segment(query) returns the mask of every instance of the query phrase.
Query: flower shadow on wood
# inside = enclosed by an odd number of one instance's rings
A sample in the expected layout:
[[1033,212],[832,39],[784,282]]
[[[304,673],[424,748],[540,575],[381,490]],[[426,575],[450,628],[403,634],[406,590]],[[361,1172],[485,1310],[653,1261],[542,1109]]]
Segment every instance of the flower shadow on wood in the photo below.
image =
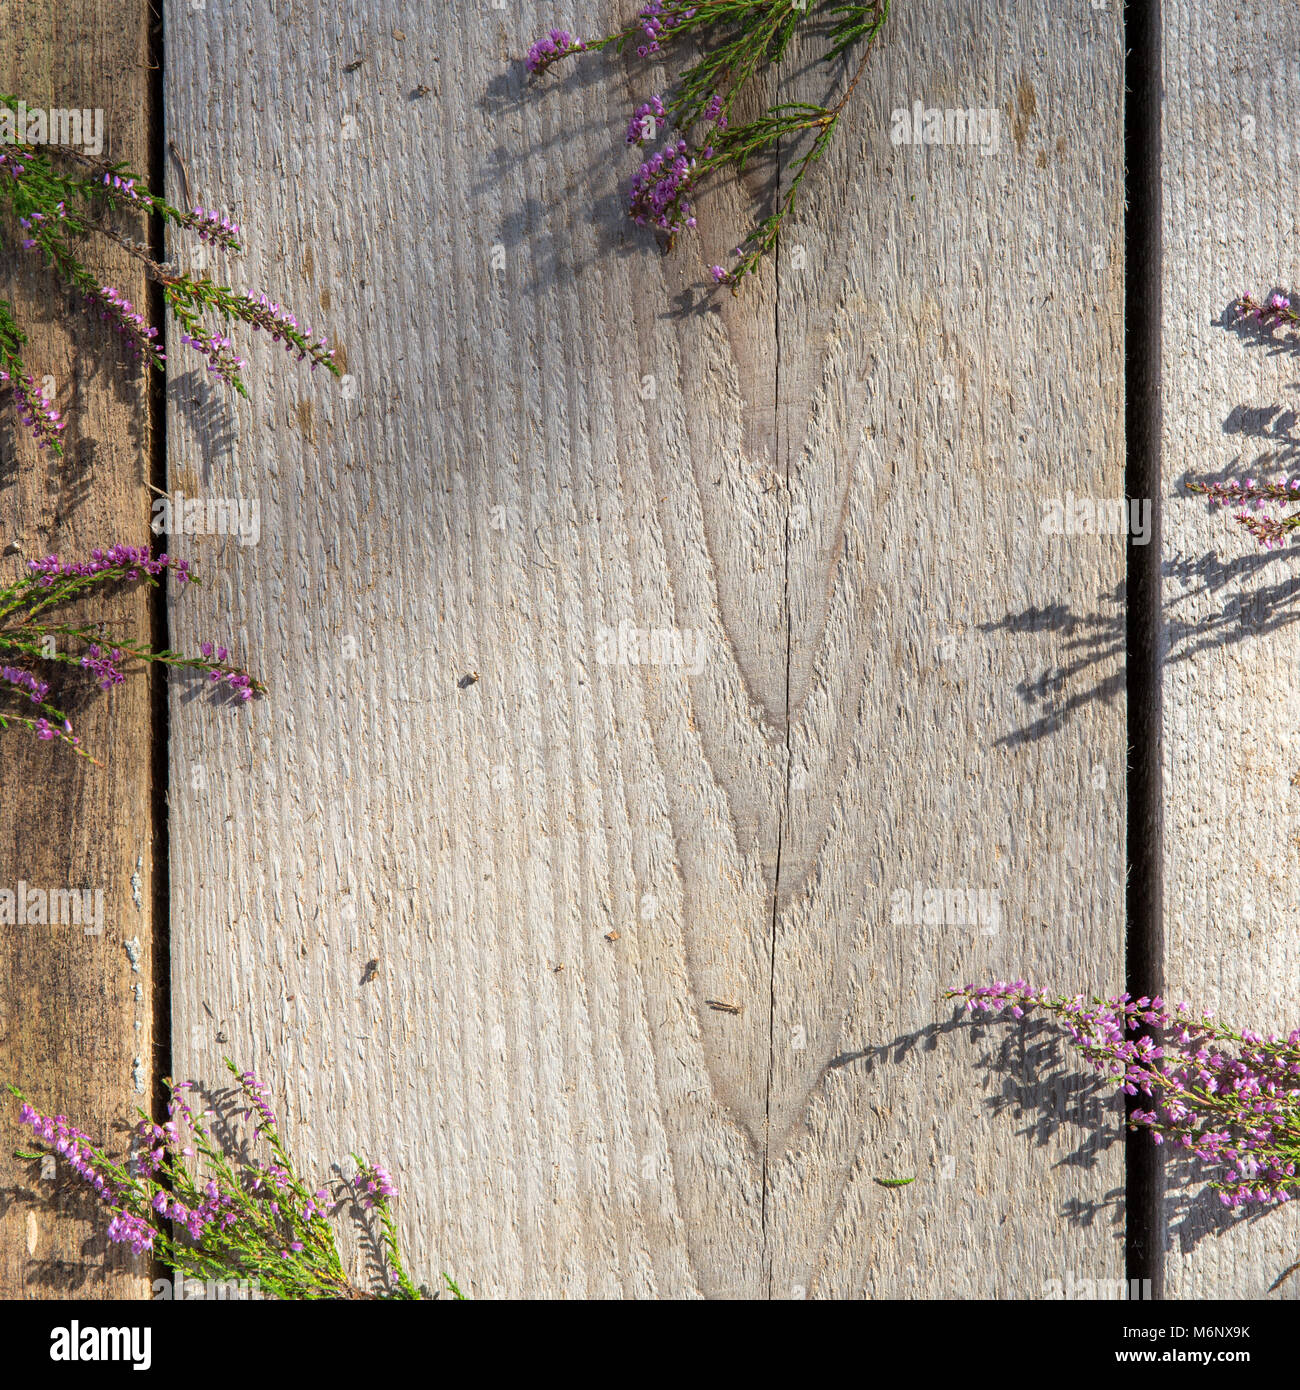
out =
[[[949,1021],[932,1024],[883,1044],[841,1054],[829,1061],[827,1070],[851,1065],[863,1067],[869,1076],[879,1066],[902,1064],[914,1050],[936,1052],[945,1038],[974,1052],[972,1061],[987,1093],[982,1104],[989,1119],[1011,1117],[1016,1135],[1038,1149],[1069,1147],[1053,1166],[1091,1170],[1118,1145],[1153,1142],[1147,1134],[1131,1133],[1125,1128],[1123,1099],[1112,1078],[1094,1073],[1074,1055],[1062,1030],[1049,1018],[1030,1015],[1020,1021],[975,1019],[959,1007]],[[1206,1165],[1166,1148],[1162,1226],[1169,1244],[1185,1255],[1205,1238],[1219,1236],[1243,1224],[1266,1220],[1276,1207],[1225,1208],[1207,1182]],[[1105,1218],[1119,1241],[1125,1237],[1125,1189],[1120,1185],[1089,1199],[1065,1197],[1059,1212],[1072,1226],[1087,1228]],[[1292,1273],[1294,1268],[1279,1270],[1273,1289]]]
[[[1166,667],[1190,661],[1205,652],[1271,633],[1300,619],[1300,575],[1286,550],[1253,549],[1224,560],[1215,550],[1199,555],[1165,555],[1160,566],[1166,595],[1162,604],[1162,662]],[[1124,693],[1128,615],[1125,584],[1100,595],[1092,611],[1066,603],[1026,608],[977,626],[982,633],[1040,633],[1058,638],[1062,657],[1019,683],[1015,691],[1032,716],[1027,723],[996,738],[995,746],[1019,746],[1055,733],[1081,708],[1097,703],[1111,704]],[[1225,527],[1231,524],[1221,509],[1186,493],[1189,481],[1221,482],[1247,471],[1269,481],[1293,470],[1300,458],[1300,411],[1279,406],[1237,405],[1222,422],[1222,433],[1240,441],[1244,452],[1215,472],[1188,470],[1170,484],[1168,503],[1204,507]],[[1252,348],[1272,356],[1300,356],[1300,336],[1239,316],[1228,305],[1214,322]],[[1225,598],[1217,609],[1209,609],[1206,602],[1222,592]],[[1242,455],[1252,447],[1261,448],[1248,459]],[[1288,385],[1300,391],[1300,380]]]

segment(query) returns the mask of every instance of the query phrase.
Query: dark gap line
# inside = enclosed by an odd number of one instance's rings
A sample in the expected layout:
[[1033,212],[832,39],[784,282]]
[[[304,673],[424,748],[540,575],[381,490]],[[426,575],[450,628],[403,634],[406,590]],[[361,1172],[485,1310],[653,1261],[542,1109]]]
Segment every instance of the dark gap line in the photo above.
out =
[[[1134,997],[1163,993],[1163,859],[1161,633],[1161,333],[1162,298],[1161,12],[1158,0],[1130,0],[1124,5],[1125,69],[1125,368],[1126,494],[1151,503],[1152,529],[1148,545],[1127,547],[1127,781],[1126,988]],[[1164,1297],[1164,1246],[1161,1151],[1145,1132],[1126,1131],[1126,1279],[1150,1282],[1151,1297]],[[1144,1097],[1129,1098],[1128,1110]]]
[[[162,1078],[172,1074],[169,839],[168,808],[169,744],[168,680],[166,667],[150,664],[150,746],[153,873],[151,887],[152,915],[152,1097],[155,1113],[164,1117],[167,1100]],[[165,179],[164,45],[161,7],[148,0],[148,185],[161,196]],[[153,488],[166,492],[166,394],[163,374],[150,369],[148,384],[149,478]],[[170,645],[166,582],[150,591],[151,637],[156,650]],[[151,280],[148,285],[147,318],[157,328],[163,351],[167,352],[165,307],[160,286]],[[165,259],[165,228],[157,216],[149,218],[148,237],[152,258],[161,264]],[[156,554],[166,550],[169,538],[165,535],[153,544]],[[170,1273],[155,1261],[154,1278],[168,1278]]]

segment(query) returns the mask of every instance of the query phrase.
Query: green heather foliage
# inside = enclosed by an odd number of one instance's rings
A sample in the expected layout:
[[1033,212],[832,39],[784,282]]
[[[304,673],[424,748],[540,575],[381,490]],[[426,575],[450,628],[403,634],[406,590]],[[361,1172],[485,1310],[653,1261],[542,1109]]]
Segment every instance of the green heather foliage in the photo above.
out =
[[[110,1213],[107,1235],[141,1255],[149,1253],[172,1272],[197,1281],[239,1282],[275,1299],[367,1299],[416,1300],[430,1296],[407,1274],[400,1252],[392,1204],[397,1190],[384,1167],[353,1156],[357,1170],[353,1178],[310,1187],[297,1172],[283,1142],[263,1083],[226,1059],[235,1087],[210,1097],[210,1108],[199,1108],[195,1083],[169,1083],[168,1119],[160,1125],[140,1110],[129,1156],[115,1162],[63,1116],[40,1115],[15,1087],[8,1088],[21,1104],[19,1120],[31,1129],[39,1148],[17,1152],[20,1159],[39,1160],[52,1154],[84,1183]],[[359,1287],[344,1271],[330,1219],[345,1211],[367,1224],[374,1260],[374,1286]],[[463,1295],[445,1274],[445,1286],[458,1299]],[[240,1119],[252,1126],[251,1137],[236,1130]]]
[[152,558],[147,549],[117,546],[93,552],[89,561],[66,563],[54,555],[29,562],[27,576],[0,587],[0,730],[24,726],[42,740],[60,743],[93,761],[64,711],[50,702],[50,684],[31,669],[34,661],[80,667],[106,692],[126,679],[123,665],[136,661],[204,673],[211,682],[243,702],[265,691],[263,686],[240,668],[229,663],[227,649],[204,642],[197,657],[107,633],[104,624],[77,624],[59,618],[59,608],[86,594],[100,595],[106,587],[143,583],[157,587],[160,577],[171,570],[180,585],[196,581],[187,562],[164,554]]
[[[738,175],[754,157],[775,152],[783,140],[799,149],[773,212],[759,222],[736,249],[737,262],[729,268],[711,266],[713,281],[736,289],[775,246],[809,169],[825,152],[862,74],[873,44],[889,16],[889,0],[819,4],[814,0],[649,0],[627,24],[610,34],[585,41],[557,28],[529,48],[525,66],[536,76],[573,55],[609,50],[621,54],[632,48],[640,58],[654,59],[679,42],[697,56],[681,70],[665,95],[653,95],[631,114],[625,142],[638,148],[656,140],[666,128],[678,132],[640,166],[628,189],[628,212],[634,223],[653,227],[666,249],[671,249],[679,232],[696,226],[696,192],[708,176],[728,169]],[[864,48],[833,106],[791,102],[772,105],[754,119],[735,124],[736,105],[755,78],[783,58],[797,32],[805,35],[812,50],[827,63],[848,59],[851,49]]]
[[[244,363],[221,328],[236,322],[267,333],[288,352],[339,375],[332,348],[300,326],[292,314],[263,295],[239,291],[155,260],[147,247],[131,239],[114,222],[114,217],[149,215],[222,251],[240,252],[240,228],[227,217],[199,206],[186,213],[150,192],[142,180],[121,163],[110,163],[70,145],[46,145],[28,129],[16,129],[20,103],[14,96],[0,95],[0,188],[0,249],[15,248],[42,258],[54,277],[81,299],[88,311],[110,323],[132,358],[162,370],[166,357],[158,331],[118,289],[103,282],[82,256],[92,233],[125,248],[161,290],[166,307],[180,330],[180,342],[196,351],[212,373],[244,396],[248,393],[240,373]],[[0,299],[0,388],[11,392],[17,413],[40,447],[61,453],[60,435],[67,424],[23,358],[27,340],[11,303]]]

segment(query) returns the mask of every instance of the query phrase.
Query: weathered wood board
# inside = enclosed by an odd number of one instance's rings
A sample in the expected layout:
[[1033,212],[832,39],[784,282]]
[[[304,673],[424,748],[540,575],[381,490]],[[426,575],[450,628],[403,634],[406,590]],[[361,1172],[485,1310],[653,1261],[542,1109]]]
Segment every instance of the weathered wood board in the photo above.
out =
[[[148,678],[136,677],[108,695],[69,693],[78,682],[67,676],[57,684],[85,742],[106,763],[102,770],[16,729],[0,736],[0,886],[16,893],[19,883],[45,894],[74,888],[102,894],[102,932],[90,935],[78,924],[0,927],[0,1080],[20,1086],[39,1107],[66,1114],[95,1139],[117,1142],[116,1126],[152,1100],[154,1029],[154,823],[151,778],[152,734]],[[150,438],[146,387],[106,327],[85,315],[32,254],[0,266],[0,294],[14,302],[29,336],[27,360],[34,373],[55,378],[57,407],[69,418],[62,460],[41,456],[16,423],[7,400],[0,435],[0,576],[17,576],[29,558],[50,554],[81,558],[97,546],[148,542]],[[70,6],[0,0],[0,88],[37,108],[101,109],[106,157],[148,167],[148,6],[129,0],[94,0]],[[5,1105],[0,1151],[0,1295],[6,1298],[127,1297],[148,1292],[147,1268],[107,1242],[102,1218],[77,1194],[41,1179],[11,1156],[21,1138],[14,1105]],[[148,638],[151,606],[145,592],[115,595],[92,612],[123,631]],[[106,280],[143,305],[144,278],[117,247],[96,250]]]
[[[1226,310],[1241,293],[1293,292],[1300,282],[1300,218],[1269,191],[1288,186],[1300,146],[1300,13],[1282,0],[1254,0],[1229,7],[1175,0],[1164,9],[1164,556],[1165,929],[1167,993],[1209,1006],[1242,1027],[1291,1031],[1300,994],[1300,935],[1293,873],[1300,794],[1300,744],[1296,737],[1297,584],[1292,550],[1263,551],[1222,512],[1184,490],[1188,477],[1297,476],[1297,363],[1295,354],[1227,325]],[[1172,1172],[1166,1194],[1168,1297],[1259,1299],[1300,1256],[1300,1230],[1294,1210],[1272,1211],[1254,1221],[1231,1220],[1210,1193],[1195,1198]],[[1290,1275],[1273,1297],[1300,1296],[1300,1276]]]
[[[518,58],[555,16],[476,4],[255,5],[166,12],[165,115],[197,201],[234,209],[252,248],[231,281],[270,290],[344,345],[343,390],[253,349],[251,406],[214,403],[198,378],[170,383],[169,486],[260,503],[261,540],[187,540],[210,584],[173,613],[178,641],[220,637],[268,679],[273,698],[241,712],[173,696],[170,811],[175,1070],[217,1079],[222,1053],[263,1070],[283,1094],[294,1151],[322,1170],[357,1148],[392,1164],[411,1263],[430,1282],[446,1269],[474,1296],[1042,1296],[1053,1280],[1122,1277],[1122,1146],[1095,1136],[1100,1102],[1067,1079],[1037,1035],[947,1028],[943,987],[995,971],[1074,988],[1123,982],[1123,537],[1044,533],[1044,500],[1122,498],[1122,35],[1112,10],[923,0],[898,10],[779,258],[758,287],[712,308],[694,287],[744,230],[767,174],[704,199],[699,240],[667,260],[621,216],[625,113],[661,80],[615,60],[528,86]],[[891,115],[912,105],[991,110],[997,148],[892,144]],[[914,888],[983,894],[980,921],[911,923]],[[682,644],[682,665],[627,661],[635,639],[666,630]],[[824,95],[826,79],[791,57],[783,92]],[[622,11],[579,3],[563,20],[588,35]]]

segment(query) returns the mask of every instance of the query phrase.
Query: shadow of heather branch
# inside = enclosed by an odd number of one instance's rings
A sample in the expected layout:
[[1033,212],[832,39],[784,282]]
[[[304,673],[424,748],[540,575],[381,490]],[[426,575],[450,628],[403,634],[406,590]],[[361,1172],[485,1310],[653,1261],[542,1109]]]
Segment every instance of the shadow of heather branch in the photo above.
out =
[[[1051,1017],[1029,1015],[1021,1021],[974,1019],[959,1006],[950,1020],[931,1024],[886,1043],[838,1055],[827,1062],[827,1070],[860,1064],[869,1076],[879,1067],[901,1064],[915,1049],[934,1053],[944,1039],[971,1047],[986,1093],[983,1105],[989,1117],[1009,1116],[1019,1123],[1016,1134],[1038,1150],[1064,1138],[1072,1148],[1053,1165],[1090,1170],[1117,1145],[1153,1142],[1149,1136],[1125,1130],[1123,1097],[1110,1079],[1092,1072]],[[1167,1148],[1165,1168],[1164,1227],[1168,1239],[1186,1254],[1204,1239],[1216,1237],[1241,1224],[1266,1220],[1275,1207],[1225,1208],[1207,1183],[1208,1171],[1203,1163]],[[1125,1189],[1119,1186],[1088,1200],[1072,1197],[1063,1200],[1059,1214],[1073,1226],[1089,1227],[1106,1217],[1116,1240],[1124,1239]],[[1293,1271],[1278,1270],[1279,1283]]]
[[[207,1112],[205,1123],[210,1137],[235,1169],[251,1169],[255,1160],[265,1163],[271,1157],[265,1142],[259,1143],[247,1121],[248,1102],[238,1087],[213,1087],[195,1086],[190,1093],[192,1110]],[[341,1166],[332,1165],[333,1179],[321,1185],[331,1190],[333,1215],[345,1214],[355,1229],[363,1259],[361,1285],[374,1290],[387,1288],[387,1270],[382,1235],[378,1221],[362,1208]],[[298,1169],[298,1176],[313,1191],[317,1180],[314,1174],[305,1173]],[[281,1125],[280,1132],[291,1155],[292,1149]]]
[[201,370],[190,370],[182,374],[169,378],[167,384],[169,401],[174,403],[199,450],[202,482],[206,485],[211,483],[214,465],[229,459],[237,434],[237,422],[229,392],[213,383],[209,374]]
[[[1185,587],[1163,605],[1164,665],[1170,666],[1189,661],[1206,651],[1232,645],[1273,632],[1300,620],[1300,571],[1290,564],[1288,552],[1258,550],[1224,560],[1216,552],[1165,559],[1161,575]],[[995,739],[994,746],[1020,746],[1059,731],[1077,710],[1093,703],[1111,703],[1126,691],[1125,648],[1128,623],[1122,584],[1113,592],[1103,593],[1092,612],[1062,604],[1044,608],[1031,607],[977,626],[980,632],[1038,632],[1063,635],[1066,659],[1043,669],[1016,685],[1016,693],[1033,715],[1027,723]],[[1231,594],[1218,610],[1191,619],[1182,615],[1188,600],[1223,589],[1237,580],[1249,584],[1245,590]],[[1103,670],[1110,663],[1119,663],[1118,670]]]
[[[990,1118],[1006,1116],[1019,1123],[1016,1134],[1041,1150],[1065,1136],[1072,1148],[1053,1166],[1092,1169],[1113,1146],[1125,1143],[1122,1100],[1104,1080],[1075,1065],[1063,1035],[1049,1018],[1031,1016],[1015,1024],[1000,1025],[974,1019],[958,1008],[950,1021],[932,1024],[883,1044],[836,1056],[827,1065],[828,1069],[861,1064],[869,1076],[879,1066],[902,1063],[914,1049],[934,1053],[943,1039],[959,1040],[976,1052],[974,1063],[988,1092],[983,1105]],[[1064,1201],[1060,1212],[1072,1225],[1088,1227],[1107,1213],[1119,1240],[1122,1236],[1124,1191],[1118,1187],[1089,1202],[1074,1198]]]
[[[1252,550],[1226,559],[1213,550],[1200,555],[1165,555],[1161,567],[1162,577],[1180,588],[1163,604],[1163,660],[1168,666],[1187,661],[1206,651],[1270,633],[1300,619],[1300,572],[1292,565],[1289,550]],[[1102,592],[1091,610],[1066,604],[1027,608],[978,625],[979,632],[1040,633],[1063,637],[1062,659],[1016,685],[1016,692],[1031,714],[1027,722],[995,739],[994,746],[1019,746],[1058,732],[1078,710],[1095,703],[1111,703],[1126,690],[1125,654],[1127,622],[1125,589],[1122,583],[1112,592]],[[1227,532],[1235,529],[1225,510],[1186,492],[1189,481],[1220,482],[1251,473],[1268,482],[1293,473],[1300,456],[1300,410],[1282,407],[1237,405],[1222,422],[1222,433],[1243,441],[1258,441],[1265,447],[1248,461],[1241,453],[1216,471],[1188,469],[1171,484],[1173,495],[1165,504],[1203,506]],[[1235,334],[1248,347],[1274,354],[1300,355],[1300,333],[1282,331],[1234,315],[1230,304],[1211,323]],[[1240,585],[1217,610],[1192,618],[1185,616],[1188,603],[1234,586]],[[1300,380],[1289,385],[1300,391]]]
[[[1294,328],[1268,324],[1251,317],[1237,315],[1234,310],[1235,301],[1225,306],[1221,314],[1212,323],[1233,333],[1247,346],[1262,351],[1269,356],[1300,356],[1300,333]],[[1258,302],[1265,303],[1275,294],[1281,294],[1293,304],[1299,302],[1295,290],[1275,285]]]
[[[0,1187],[0,1219],[14,1209],[43,1212],[62,1227],[70,1220],[83,1222],[88,1231],[78,1248],[76,1260],[53,1256],[29,1258],[25,1282],[51,1291],[51,1296],[64,1297],[101,1278],[106,1269],[151,1278],[149,1261],[134,1255],[128,1247],[108,1241],[104,1205],[78,1177],[59,1162],[52,1179],[41,1178],[42,1160],[36,1158],[27,1162],[28,1183]],[[107,1147],[122,1152],[129,1146],[134,1126],[123,1119],[112,1124],[114,1139]],[[23,1149],[25,1131],[19,1130],[13,1148]]]

